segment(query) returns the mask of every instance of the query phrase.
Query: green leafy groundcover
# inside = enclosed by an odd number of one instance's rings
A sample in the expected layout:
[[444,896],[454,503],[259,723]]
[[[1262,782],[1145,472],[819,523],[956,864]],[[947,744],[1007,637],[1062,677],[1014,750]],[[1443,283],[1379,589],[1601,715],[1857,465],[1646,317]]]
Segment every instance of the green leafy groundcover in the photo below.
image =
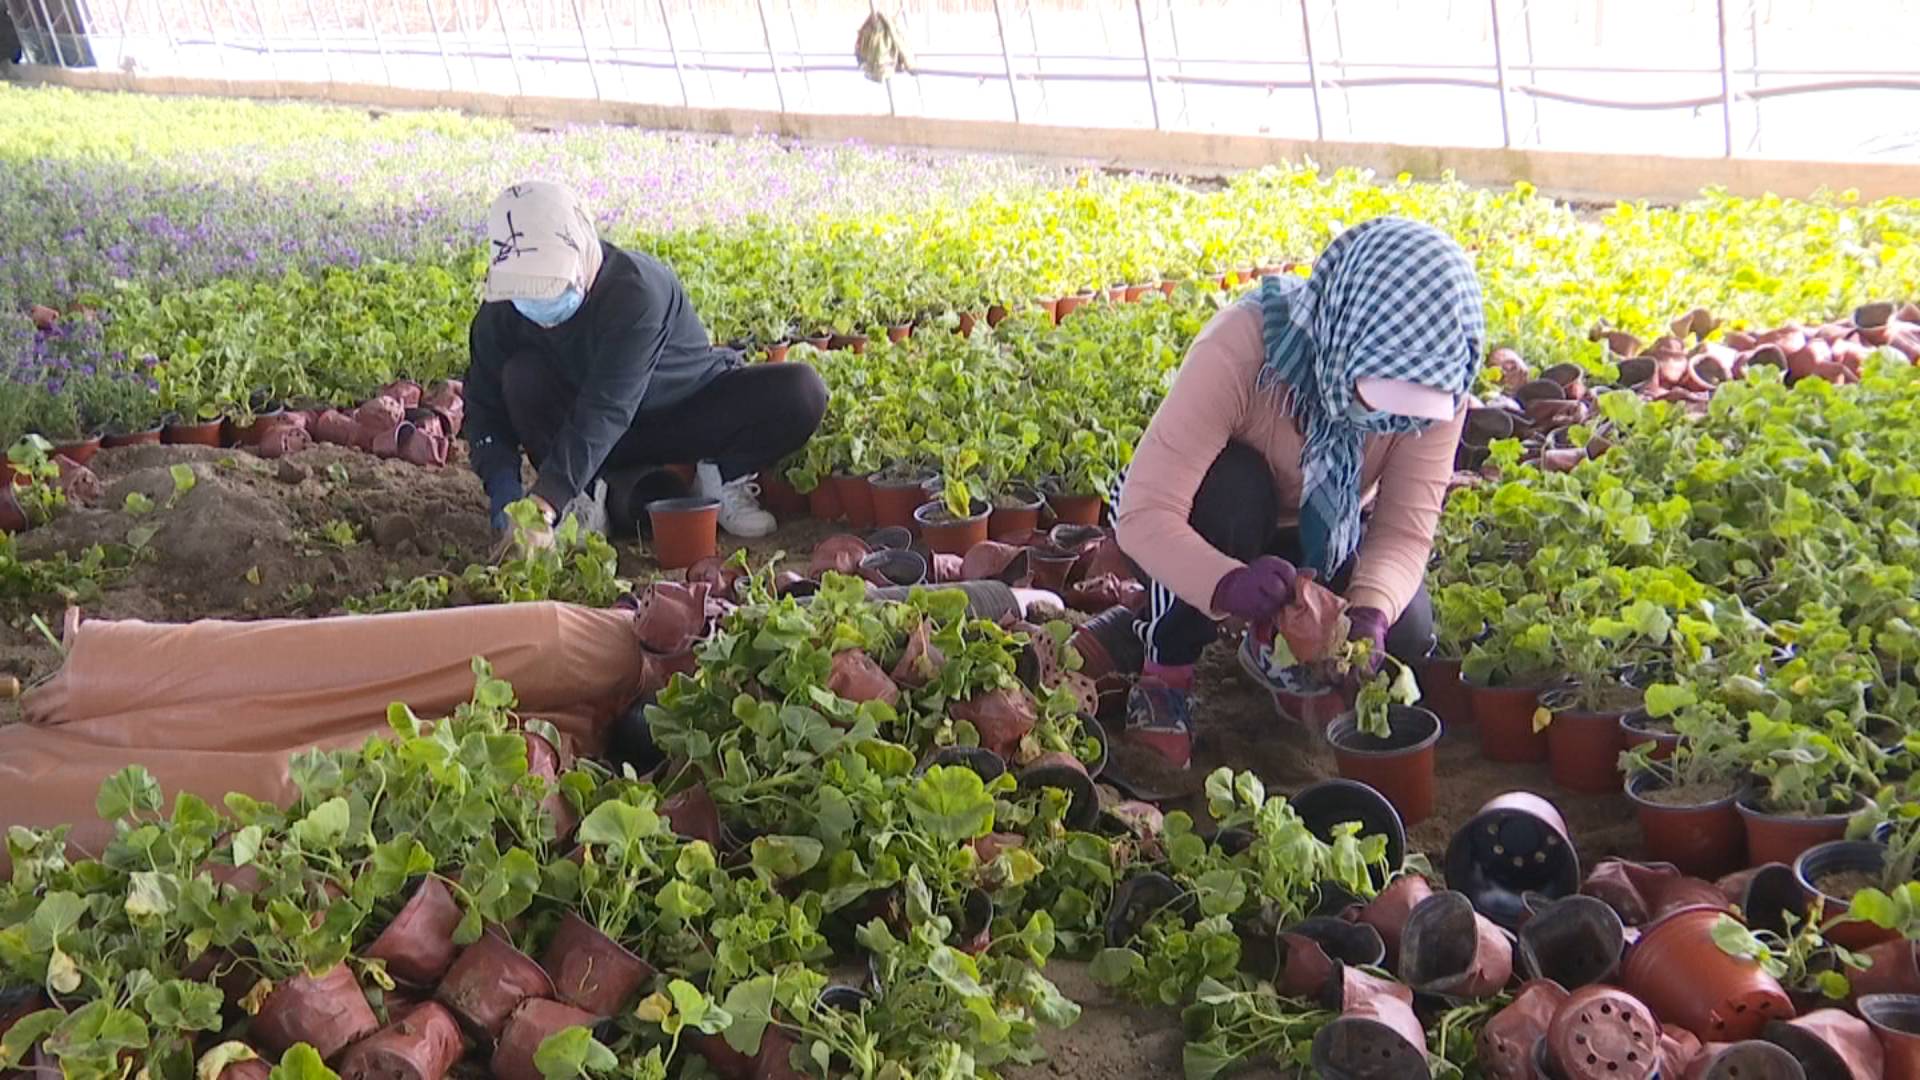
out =
[[[946,702],[1012,684],[1023,637],[966,616],[963,595],[921,589],[903,603],[871,603],[858,579],[831,576],[809,605],[772,598],[770,573],[750,579],[750,597],[701,648],[696,675],[676,677],[649,714],[669,764],[644,779],[578,759],[551,781],[529,771],[526,732],[558,740],[551,726],[515,717],[513,690],[476,659],[473,701],[434,721],[393,705],[387,732],[350,751],[298,753],[290,764],[298,798],[282,807],[231,794],[217,805],[185,793],[169,799],[136,765],[105,782],[96,805],[115,833],[106,850],[70,860],[63,829],[8,831],[13,878],[0,889],[0,985],[37,988],[58,1005],[27,1016],[0,1043],[0,1067],[20,1063],[35,1042],[76,1080],[127,1075],[182,1080],[244,1054],[245,1022],[277,981],[346,964],[383,1014],[393,980],[364,951],[424,873],[440,877],[462,906],[457,941],[472,942],[490,925],[536,956],[564,912],[575,912],[646,959],[659,973],[607,1028],[570,1030],[548,1039],[537,1060],[546,1076],[708,1076],[694,1042],[711,1035],[746,1053],[777,1032],[808,1075],[904,1078],[991,1076],[1000,1065],[1037,1060],[1039,1028],[1071,1025],[1080,1011],[1043,974],[1051,956],[1089,957],[1102,980],[1143,999],[1195,1007],[1190,1075],[1211,1076],[1232,1061],[1265,1055],[1296,1062],[1325,1015],[1238,972],[1242,934],[1266,935],[1305,912],[1326,880],[1367,896],[1384,861],[1384,839],[1343,832],[1325,844],[1251,774],[1208,779],[1214,827],[1244,828],[1253,839],[1234,855],[1201,836],[1185,814],[1168,815],[1164,832],[1066,828],[1067,793],[947,765],[918,766],[936,746],[974,743],[978,733],[947,716]],[[891,705],[843,700],[826,689],[830,656],[853,647],[890,667],[918,628],[947,658],[936,678]],[[1103,919],[1117,881],[1155,868],[1195,898],[1197,922],[1157,916],[1121,947],[1104,948]],[[698,784],[713,797],[727,826],[721,844],[674,835],[663,803]],[[1051,749],[1087,753],[1065,695],[1048,695],[1016,762]],[[821,990],[862,962],[871,973],[869,1000],[851,1009],[821,1001]],[[311,1052],[297,1049],[278,1063],[281,1080],[331,1075]],[[992,903],[985,939],[966,923],[968,897],[982,890]],[[554,794],[580,823],[572,837],[558,836]]]

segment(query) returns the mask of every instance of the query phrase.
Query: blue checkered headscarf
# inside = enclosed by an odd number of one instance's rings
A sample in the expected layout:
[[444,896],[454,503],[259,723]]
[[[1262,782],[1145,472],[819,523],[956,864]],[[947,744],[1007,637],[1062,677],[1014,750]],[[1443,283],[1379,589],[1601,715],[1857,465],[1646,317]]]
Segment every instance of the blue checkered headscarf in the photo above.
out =
[[1360,539],[1360,475],[1365,435],[1419,432],[1429,421],[1369,410],[1354,397],[1355,382],[1366,377],[1402,380],[1453,393],[1456,407],[1472,385],[1484,335],[1482,302],[1471,262],[1457,244],[1433,226],[1390,217],[1370,220],[1343,232],[1327,246],[1306,281],[1294,276],[1267,277],[1257,297],[1263,313],[1266,358],[1258,380],[1263,389],[1287,388],[1281,407],[1297,420],[1304,434],[1300,528],[1304,562],[1327,580],[1353,555]]

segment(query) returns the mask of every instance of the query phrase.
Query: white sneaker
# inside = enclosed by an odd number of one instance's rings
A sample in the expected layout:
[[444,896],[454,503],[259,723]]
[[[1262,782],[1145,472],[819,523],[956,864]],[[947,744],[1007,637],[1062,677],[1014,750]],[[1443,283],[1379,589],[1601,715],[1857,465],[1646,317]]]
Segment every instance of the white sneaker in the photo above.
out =
[[749,539],[768,536],[776,530],[777,522],[773,515],[760,506],[757,499],[760,490],[752,474],[744,475],[730,482],[722,482],[717,463],[701,462],[696,467],[695,494],[701,497],[713,498],[719,501],[718,527],[732,536]]

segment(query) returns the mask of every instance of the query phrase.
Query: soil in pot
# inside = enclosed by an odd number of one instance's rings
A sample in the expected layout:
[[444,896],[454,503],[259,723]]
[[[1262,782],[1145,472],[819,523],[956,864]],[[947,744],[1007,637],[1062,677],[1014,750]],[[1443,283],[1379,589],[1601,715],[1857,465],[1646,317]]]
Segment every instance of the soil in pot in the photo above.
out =
[[599,1020],[593,1013],[561,1002],[534,997],[520,1003],[507,1021],[489,1062],[493,1076],[501,1080],[543,1080],[543,1075],[535,1063],[535,1055],[544,1039],[566,1028],[580,1026],[591,1028]]
[[598,1017],[616,1016],[624,1004],[655,974],[650,965],[570,910],[562,919],[540,961],[552,979],[558,996],[563,1000]]
[[341,963],[320,976],[300,975],[279,981],[250,1022],[250,1033],[271,1056],[278,1057],[296,1043],[308,1043],[327,1061],[355,1042],[372,1034],[381,1026],[349,967]]
[[1793,1006],[1779,983],[1756,962],[1726,953],[1713,941],[1712,928],[1726,913],[1711,908],[1695,907],[1674,912],[1648,927],[1627,953],[1621,972],[1624,987],[1651,1007],[1664,1023],[1685,1028],[1704,1042],[1732,1042],[1755,1037],[1769,1020],[1793,1016]]
[[892,476],[882,473],[874,476],[869,483],[870,497],[873,509],[873,522],[880,527],[899,527],[913,529],[916,524],[914,513],[927,499],[925,488],[927,476],[917,473],[905,476]]
[[869,477],[835,473],[828,479],[837,494],[840,509],[849,525],[857,529],[868,529],[874,526],[874,510],[873,493]]
[[1740,786],[1730,779],[1721,784],[1668,787],[1652,773],[1638,773],[1628,778],[1625,790],[1635,809],[1649,859],[1675,864],[1682,872],[1712,880],[1746,865],[1744,828],[1735,806]]
[[[1036,492],[1018,491],[1004,494],[995,499],[990,517],[988,534],[990,539],[1012,542],[1024,542],[1038,527],[1040,511],[1046,503]],[[1058,584],[1064,585],[1064,575]]]
[[452,937],[462,917],[461,909],[440,878],[427,875],[421,879],[406,902],[388,925],[362,953],[365,958],[385,961],[387,971],[396,979],[411,985],[425,987],[434,985],[452,964],[459,951]]
[[1578,859],[1561,814],[1548,800],[1524,791],[1504,794],[1488,801],[1450,840],[1443,865],[1448,885],[1469,897],[1476,909],[1503,927],[1514,928],[1524,920],[1529,895],[1554,900],[1578,892],[1581,879]]
[[1487,760],[1504,763],[1528,763],[1545,761],[1548,757],[1547,733],[1534,731],[1534,714],[1539,705],[1539,687],[1483,687],[1462,679],[1467,690],[1471,711],[1478,729],[1482,756]]
[[515,1008],[529,997],[550,997],[555,989],[544,968],[491,929],[461,953],[436,990],[436,999],[448,1006],[477,1037],[489,1042],[498,1038]]
[[1655,760],[1663,760],[1670,757],[1679,743],[1681,738],[1667,719],[1654,719],[1641,710],[1624,714],[1619,720],[1622,734],[1622,749],[1631,749],[1647,743],[1656,744],[1650,756]]
[[[1876,842],[1838,840],[1815,845],[1800,855],[1793,867],[1798,885],[1809,894],[1821,897],[1823,922],[1845,914],[1855,893],[1868,888],[1884,888],[1886,846]],[[1849,949],[1862,950],[1899,937],[1899,933],[1865,921],[1846,921],[1823,927],[1822,934],[1826,939]]]
[[1389,734],[1383,738],[1360,732],[1353,714],[1342,714],[1326,728],[1325,737],[1332,746],[1341,776],[1371,786],[1389,801],[1407,827],[1420,823],[1433,813],[1435,796],[1434,773],[1435,748],[1440,735],[1440,721],[1429,711],[1414,707],[1394,706],[1389,709]]
[[1807,850],[1819,844],[1844,838],[1850,811],[1812,816],[1770,813],[1760,808],[1752,798],[1737,801],[1738,812],[1744,824],[1750,866],[1777,861],[1791,865]]
[[913,513],[927,547],[935,554],[963,555],[975,545],[986,541],[990,509],[984,501],[975,500],[970,508],[972,512],[969,516],[961,518],[951,514],[944,502],[937,501],[924,503]]
[[1104,505],[1101,496],[1093,494],[1054,494],[1047,497],[1047,502],[1057,523],[1090,526],[1097,526],[1100,522]]
[[449,1010],[435,1002],[426,1002],[408,1011],[404,1017],[350,1048],[343,1056],[338,1070],[343,1080],[441,1080],[464,1053],[464,1044],[458,1023]]
[[1884,1052],[1886,1080],[1920,1080],[1920,994],[1878,994],[1859,998],[1856,1009],[1874,1031]]
[[651,501],[646,508],[652,527],[652,549],[660,568],[667,570],[683,569],[717,553],[717,519],[719,504],[714,498],[686,497]]
[[162,429],[163,443],[175,445],[196,445],[218,447],[222,445],[223,420],[216,419],[209,421],[180,421],[167,423]]

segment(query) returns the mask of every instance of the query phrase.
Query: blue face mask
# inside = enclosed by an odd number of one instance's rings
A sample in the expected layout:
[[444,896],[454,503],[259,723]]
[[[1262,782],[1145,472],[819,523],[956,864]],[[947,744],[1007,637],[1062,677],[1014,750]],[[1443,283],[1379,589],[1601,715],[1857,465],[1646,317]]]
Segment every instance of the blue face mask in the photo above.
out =
[[579,310],[585,298],[577,287],[569,285],[559,296],[545,300],[513,299],[512,304],[521,315],[544,328],[552,328],[568,320]]

